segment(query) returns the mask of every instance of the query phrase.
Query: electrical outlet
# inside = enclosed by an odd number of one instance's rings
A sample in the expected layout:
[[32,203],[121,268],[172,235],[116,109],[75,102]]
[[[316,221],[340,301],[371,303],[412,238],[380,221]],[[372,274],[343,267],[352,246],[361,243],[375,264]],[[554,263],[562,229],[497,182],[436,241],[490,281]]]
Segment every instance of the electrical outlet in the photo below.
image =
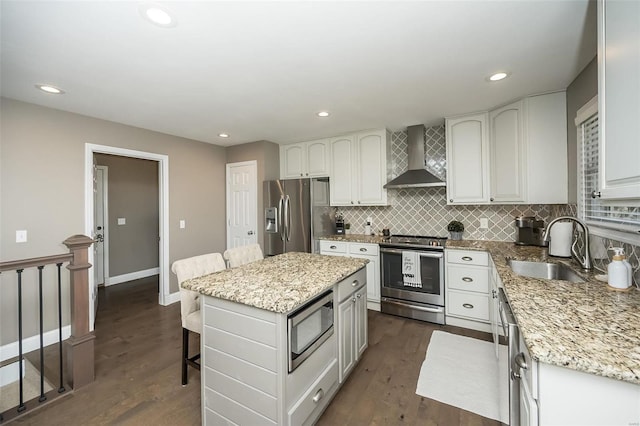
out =
[[20,243],[27,242],[27,231],[25,230],[17,230],[16,233],[16,243]]
[[486,218],[480,218],[480,224],[479,228],[482,229],[488,229],[488,219]]
[[117,224],[120,225],[125,225],[126,223],[126,218],[117,218]]
[[185,229],[186,225],[186,221],[184,220],[180,220],[179,223],[179,228],[181,229]]

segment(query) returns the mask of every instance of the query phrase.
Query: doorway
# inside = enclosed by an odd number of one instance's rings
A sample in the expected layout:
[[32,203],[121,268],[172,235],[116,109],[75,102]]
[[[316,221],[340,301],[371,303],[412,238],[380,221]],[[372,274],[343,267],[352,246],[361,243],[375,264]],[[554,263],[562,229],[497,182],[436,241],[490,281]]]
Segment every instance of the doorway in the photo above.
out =
[[[170,294],[169,279],[169,232],[168,173],[169,161],[168,156],[159,154],[86,143],[85,148],[85,234],[94,237],[95,233],[94,200],[94,154],[107,154],[154,161],[158,162],[158,208],[159,224],[158,229],[159,241],[158,252],[159,286],[158,303],[162,305],[168,305],[179,300],[179,294]],[[89,320],[90,330],[94,330],[95,318],[95,311],[97,292],[97,285],[94,274],[89,274]],[[89,263],[95,264],[94,251],[89,249]]]

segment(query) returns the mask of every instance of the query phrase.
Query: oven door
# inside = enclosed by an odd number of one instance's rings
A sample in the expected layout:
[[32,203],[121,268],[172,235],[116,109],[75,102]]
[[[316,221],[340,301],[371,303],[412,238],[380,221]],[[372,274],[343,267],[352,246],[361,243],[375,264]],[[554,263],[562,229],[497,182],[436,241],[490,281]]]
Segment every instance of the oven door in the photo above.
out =
[[409,287],[404,284],[402,264],[402,250],[393,248],[381,248],[381,295],[386,297],[435,305],[444,306],[444,253],[439,251],[417,251],[420,261],[421,287]]

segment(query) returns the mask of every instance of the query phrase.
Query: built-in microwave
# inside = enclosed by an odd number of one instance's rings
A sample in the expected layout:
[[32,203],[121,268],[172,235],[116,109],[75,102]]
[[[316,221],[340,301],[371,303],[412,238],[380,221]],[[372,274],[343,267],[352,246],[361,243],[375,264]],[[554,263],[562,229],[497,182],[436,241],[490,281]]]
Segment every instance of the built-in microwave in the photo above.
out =
[[334,330],[334,316],[333,291],[329,290],[288,315],[287,327],[288,345],[288,370],[290,374],[293,371],[331,336]]

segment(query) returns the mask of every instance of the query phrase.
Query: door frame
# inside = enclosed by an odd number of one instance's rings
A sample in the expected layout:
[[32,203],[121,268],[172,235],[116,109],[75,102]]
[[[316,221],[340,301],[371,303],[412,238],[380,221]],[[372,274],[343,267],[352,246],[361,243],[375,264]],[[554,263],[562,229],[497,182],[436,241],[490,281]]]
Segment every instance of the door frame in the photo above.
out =
[[230,185],[230,171],[232,167],[245,166],[252,166],[254,174],[255,180],[253,183],[255,186],[255,204],[256,208],[253,226],[255,230],[255,239],[257,243],[259,243],[258,232],[258,212],[261,208],[258,204],[259,196],[258,192],[257,161],[255,160],[248,160],[250,161],[245,161],[230,163],[226,163],[226,177],[225,181],[226,203],[226,245],[227,249],[231,247],[230,218],[230,206],[231,208],[229,187]]
[[[99,153],[156,161],[158,162],[159,204],[159,235],[160,239],[159,250],[159,304],[165,306],[180,300],[170,293],[169,256],[169,156],[165,155],[110,146],[85,143],[85,235],[92,235],[94,224],[93,179],[93,155]],[[90,299],[89,320],[90,331],[94,329],[95,315],[93,311],[92,301]],[[94,281],[93,274],[89,274],[89,290],[93,289]],[[89,263],[93,262],[93,250],[89,250]]]

